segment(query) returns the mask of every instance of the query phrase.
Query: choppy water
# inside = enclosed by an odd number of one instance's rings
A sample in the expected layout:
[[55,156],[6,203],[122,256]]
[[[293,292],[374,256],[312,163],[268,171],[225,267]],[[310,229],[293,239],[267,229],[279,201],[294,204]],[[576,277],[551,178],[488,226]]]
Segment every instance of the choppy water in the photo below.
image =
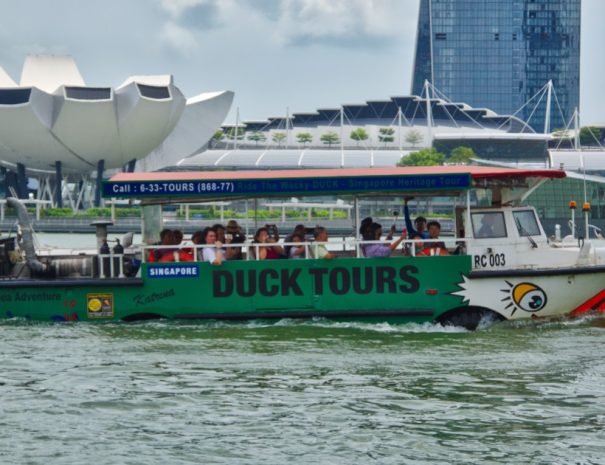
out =
[[0,464],[469,464],[605,464],[605,330],[602,320],[586,319],[573,322],[501,324],[475,332],[429,326],[399,326],[286,321],[271,325],[255,322],[244,324],[159,322],[135,324],[40,324],[12,321],[0,323]]

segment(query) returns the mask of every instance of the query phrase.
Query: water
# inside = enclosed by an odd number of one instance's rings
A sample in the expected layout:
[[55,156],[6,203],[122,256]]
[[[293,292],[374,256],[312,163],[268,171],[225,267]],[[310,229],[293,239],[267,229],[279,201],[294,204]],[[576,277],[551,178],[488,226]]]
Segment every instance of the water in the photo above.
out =
[[272,325],[256,322],[242,324],[165,322],[130,324],[40,324],[16,321],[0,322],[0,351],[3,360],[0,375],[0,463],[5,464],[403,464],[601,464],[605,463],[605,362],[602,349],[605,330],[602,319],[583,319],[569,322],[500,324],[474,332],[423,325],[400,326],[287,321]]

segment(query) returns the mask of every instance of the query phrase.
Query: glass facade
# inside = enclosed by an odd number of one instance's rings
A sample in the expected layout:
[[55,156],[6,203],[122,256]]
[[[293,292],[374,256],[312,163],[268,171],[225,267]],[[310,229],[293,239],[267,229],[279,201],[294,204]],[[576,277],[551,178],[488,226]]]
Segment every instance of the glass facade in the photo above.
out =
[[[413,76],[412,93],[420,96],[426,79],[453,101],[461,101],[478,108],[486,107],[500,114],[512,115],[552,80],[563,116],[558,110],[553,98],[550,129],[565,127],[579,103],[580,27],[581,0],[421,0]],[[546,97],[539,104],[536,98],[517,115],[539,132],[543,132],[546,109]]]

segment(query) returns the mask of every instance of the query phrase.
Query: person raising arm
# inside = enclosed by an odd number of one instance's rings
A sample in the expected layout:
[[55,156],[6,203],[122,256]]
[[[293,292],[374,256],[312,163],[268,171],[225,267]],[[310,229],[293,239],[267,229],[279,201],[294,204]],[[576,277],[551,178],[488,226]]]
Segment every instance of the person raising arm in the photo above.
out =
[[[401,234],[401,236],[390,244],[378,243],[373,243],[365,245],[365,256],[369,258],[386,257],[390,256],[393,250],[394,251],[407,236],[407,231],[404,229]],[[382,227],[379,223],[373,223],[370,227],[366,239],[376,241],[380,240],[382,236]]]
[[404,203],[404,215],[406,227],[410,238],[413,239],[417,237],[420,237],[424,239],[429,239],[429,234],[427,230],[427,222],[426,218],[422,216],[418,216],[414,221],[414,226],[412,223],[409,210],[408,203],[413,197],[406,197]]

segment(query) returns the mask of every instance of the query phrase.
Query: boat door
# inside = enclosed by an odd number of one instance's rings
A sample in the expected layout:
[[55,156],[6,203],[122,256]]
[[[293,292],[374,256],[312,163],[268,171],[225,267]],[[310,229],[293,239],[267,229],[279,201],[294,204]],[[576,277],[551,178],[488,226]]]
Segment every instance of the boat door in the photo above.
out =
[[472,239],[468,241],[467,248],[468,252],[472,257],[472,265],[474,270],[495,270],[540,265],[540,251],[547,247],[547,239],[534,209],[530,207],[494,207],[490,208],[472,209],[470,215]]

